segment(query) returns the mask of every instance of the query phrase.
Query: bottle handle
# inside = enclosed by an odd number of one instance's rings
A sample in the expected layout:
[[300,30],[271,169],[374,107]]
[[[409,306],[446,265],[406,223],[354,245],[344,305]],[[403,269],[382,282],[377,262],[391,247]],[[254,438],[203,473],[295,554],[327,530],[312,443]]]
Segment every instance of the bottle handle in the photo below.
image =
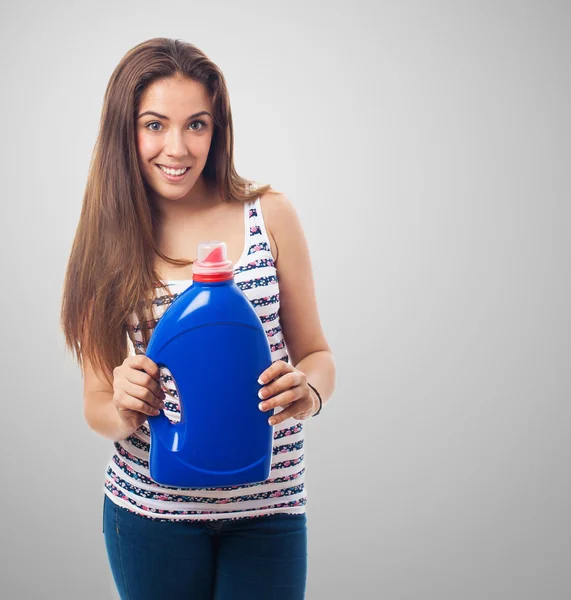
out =
[[[159,415],[148,415],[148,420],[152,430],[151,434],[155,433],[160,438],[163,445],[167,448],[174,450],[177,442],[176,435],[175,435],[178,430],[178,423],[172,423],[165,413],[164,409],[160,409]],[[157,363],[159,370],[162,368],[168,369],[168,367],[162,363]],[[176,384],[174,384],[177,394],[180,397]],[[174,376],[171,380],[174,382]]]

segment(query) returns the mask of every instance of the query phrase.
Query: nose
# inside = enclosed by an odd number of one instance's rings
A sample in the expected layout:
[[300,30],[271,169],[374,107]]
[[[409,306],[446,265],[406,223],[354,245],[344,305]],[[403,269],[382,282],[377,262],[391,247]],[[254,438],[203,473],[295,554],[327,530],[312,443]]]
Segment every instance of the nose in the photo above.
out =
[[186,156],[188,153],[186,146],[184,142],[183,135],[179,131],[174,128],[171,128],[167,135],[165,145],[165,152],[168,156],[179,157]]

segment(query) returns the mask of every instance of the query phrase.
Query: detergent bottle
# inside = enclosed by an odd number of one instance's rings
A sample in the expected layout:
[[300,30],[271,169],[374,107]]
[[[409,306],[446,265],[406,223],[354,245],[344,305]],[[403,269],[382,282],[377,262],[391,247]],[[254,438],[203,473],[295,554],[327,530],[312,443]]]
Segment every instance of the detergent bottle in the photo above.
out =
[[179,396],[181,416],[179,423],[172,423],[162,410],[158,416],[148,416],[150,431],[150,475],[156,482],[169,486],[196,488],[241,485],[265,481],[270,475],[272,452],[273,428],[267,421],[273,411],[260,412],[258,392],[261,387],[257,379],[272,363],[270,346],[261,321],[250,302],[234,281],[233,265],[227,258],[226,243],[217,241],[199,242],[197,259],[193,264],[193,282],[172,303],[159,320],[148,344],[146,355],[160,367],[166,367],[171,373]]

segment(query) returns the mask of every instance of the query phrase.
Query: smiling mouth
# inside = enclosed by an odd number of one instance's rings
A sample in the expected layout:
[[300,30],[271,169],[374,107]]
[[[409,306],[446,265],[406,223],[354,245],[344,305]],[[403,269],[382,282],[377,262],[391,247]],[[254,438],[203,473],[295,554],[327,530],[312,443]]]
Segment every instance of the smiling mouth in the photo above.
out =
[[177,175],[173,175],[167,172],[156,163],[157,168],[161,173],[163,178],[168,182],[174,183],[178,183],[184,181],[187,175],[191,169],[191,167],[187,167],[185,171],[181,174]]
[[187,172],[190,168],[191,167],[180,167],[178,168],[168,167],[164,165],[157,164],[156,166],[164,172],[166,172],[165,170],[167,169],[171,171],[179,171],[183,168],[185,169],[184,173],[181,174],[183,174]]

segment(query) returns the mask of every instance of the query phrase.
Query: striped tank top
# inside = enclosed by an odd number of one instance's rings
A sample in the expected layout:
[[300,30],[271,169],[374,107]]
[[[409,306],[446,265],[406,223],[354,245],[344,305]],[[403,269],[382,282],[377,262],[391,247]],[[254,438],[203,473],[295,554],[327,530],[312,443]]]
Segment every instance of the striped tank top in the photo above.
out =
[[[180,488],[163,485],[151,479],[149,468],[150,430],[147,419],[137,430],[124,440],[114,442],[114,451],[107,465],[104,482],[104,493],[116,504],[142,516],[164,522],[178,520],[231,520],[256,517],[277,513],[301,514],[306,512],[306,500],[303,422],[291,417],[273,427],[273,451],[270,476],[265,482],[245,485],[211,488]],[[272,362],[279,360],[289,361],[279,318],[279,288],[276,270],[259,198],[244,204],[245,242],[241,257],[234,265],[235,282],[252,304],[264,327],[270,343]],[[177,391],[167,367],[160,367],[161,386],[166,394],[164,412],[172,423],[179,423],[181,414]],[[157,288],[152,304],[154,320],[149,326],[154,326],[173,300],[191,284],[191,280],[163,280],[175,297],[157,294],[161,288]],[[133,313],[128,328],[129,355],[146,353],[137,321]],[[282,410],[276,407],[275,414]]]

